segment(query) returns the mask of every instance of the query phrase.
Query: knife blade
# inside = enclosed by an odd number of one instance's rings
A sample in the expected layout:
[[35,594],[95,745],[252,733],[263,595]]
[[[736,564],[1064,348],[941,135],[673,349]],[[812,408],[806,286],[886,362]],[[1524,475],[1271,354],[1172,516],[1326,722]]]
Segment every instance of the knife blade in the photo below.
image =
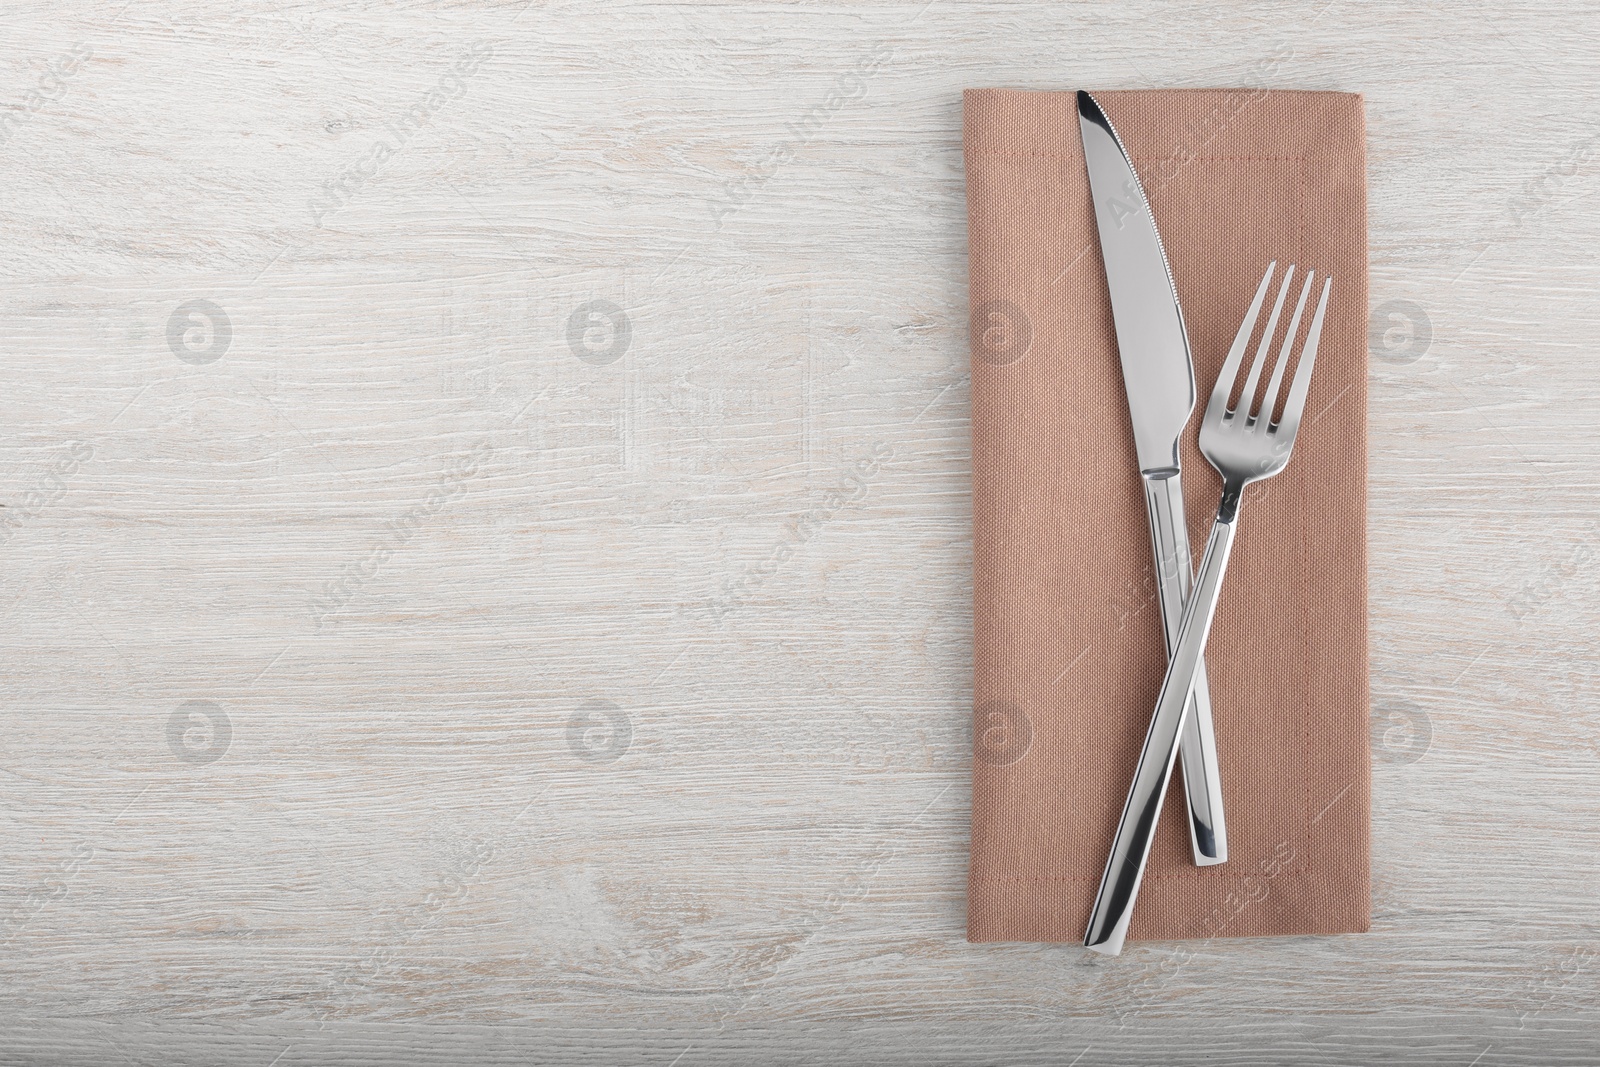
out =
[[[1166,648],[1169,658],[1194,576],[1182,495],[1179,442],[1194,408],[1196,392],[1187,332],[1166,255],[1144,190],[1112,123],[1089,92],[1077,92],[1080,129],[1141,478],[1145,492]],[[1208,682],[1202,662],[1184,716],[1181,751],[1193,862],[1202,867],[1222,863],[1227,857],[1226,834]]]

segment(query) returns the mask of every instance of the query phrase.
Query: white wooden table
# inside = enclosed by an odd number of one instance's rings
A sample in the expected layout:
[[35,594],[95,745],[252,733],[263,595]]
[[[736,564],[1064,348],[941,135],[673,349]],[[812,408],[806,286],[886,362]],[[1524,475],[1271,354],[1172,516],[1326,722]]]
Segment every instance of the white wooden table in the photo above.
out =
[[[1595,5],[1222,4],[1183,12],[1148,3],[648,4],[128,4],[30,0],[0,18],[0,168],[6,241],[0,261],[0,658],[5,729],[0,779],[0,1062],[21,1064],[754,1063],[1575,1063],[1600,1061],[1600,650],[1600,292],[1600,56]],[[1070,946],[966,944],[964,934],[971,635],[965,237],[960,89],[1242,85],[1275,53],[1278,85],[1365,92],[1369,126],[1372,248],[1371,587],[1375,722],[1374,931],[1362,937],[1140,945],[1109,961]]]

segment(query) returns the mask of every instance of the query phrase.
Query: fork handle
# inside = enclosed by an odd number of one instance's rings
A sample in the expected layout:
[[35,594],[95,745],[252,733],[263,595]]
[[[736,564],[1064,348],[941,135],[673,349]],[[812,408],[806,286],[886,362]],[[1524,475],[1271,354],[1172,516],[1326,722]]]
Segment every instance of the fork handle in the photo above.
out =
[[[1227,857],[1225,819],[1207,673],[1202,657],[1196,669],[1189,710],[1181,733],[1180,750],[1192,854],[1197,867],[1224,863]],[[1166,651],[1170,656],[1178,634],[1184,607],[1190,592],[1193,570],[1179,468],[1142,474],[1157,570],[1156,581]]]
[[1189,698],[1212,622],[1237,525],[1241,486],[1227,485],[1190,598],[1186,604],[1175,645],[1096,898],[1084,942],[1087,948],[1113,956],[1121,951],[1176,755]]

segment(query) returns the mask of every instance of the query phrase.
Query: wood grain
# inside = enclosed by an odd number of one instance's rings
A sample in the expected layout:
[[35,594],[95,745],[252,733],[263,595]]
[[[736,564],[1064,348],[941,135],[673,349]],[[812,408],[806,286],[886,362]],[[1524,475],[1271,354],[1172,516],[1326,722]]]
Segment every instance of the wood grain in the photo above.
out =
[[[0,266],[0,634],[6,742],[0,769],[0,1060],[9,1063],[906,1062],[1599,1063],[1596,879],[1600,872],[1600,598],[1597,183],[1600,75],[1593,6],[1228,3],[1182,11],[1145,3],[617,4],[100,5],[15,3],[0,22],[0,215],[9,238]],[[1375,723],[1374,932],[1362,937],[1142,945],[1111,961],[1068,947],[964,942],[971,639],[965,237],[960,89],[1253,85],[1267,56],[1278,84],[1367,94],[1374,316],[1371,392],[1371,588]]]

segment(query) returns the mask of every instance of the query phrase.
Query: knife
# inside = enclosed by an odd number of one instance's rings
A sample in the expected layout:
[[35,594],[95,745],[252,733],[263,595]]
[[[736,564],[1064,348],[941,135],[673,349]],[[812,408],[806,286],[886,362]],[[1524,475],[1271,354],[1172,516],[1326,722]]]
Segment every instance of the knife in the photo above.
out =
[[[1170,657],[1193,578],[1182,492],[1178,443],[1194,407],[1196,392],[1187,333],[1165,253],[1141,184],[1109,119],[1088,92],[1077,92],[1081,135],[1150,525],[1166,650]],[[1226,861],[1226,834],[1206,670],[1201,662],[1186,710],[1180,748],[1194,862],[1201,867]]]

